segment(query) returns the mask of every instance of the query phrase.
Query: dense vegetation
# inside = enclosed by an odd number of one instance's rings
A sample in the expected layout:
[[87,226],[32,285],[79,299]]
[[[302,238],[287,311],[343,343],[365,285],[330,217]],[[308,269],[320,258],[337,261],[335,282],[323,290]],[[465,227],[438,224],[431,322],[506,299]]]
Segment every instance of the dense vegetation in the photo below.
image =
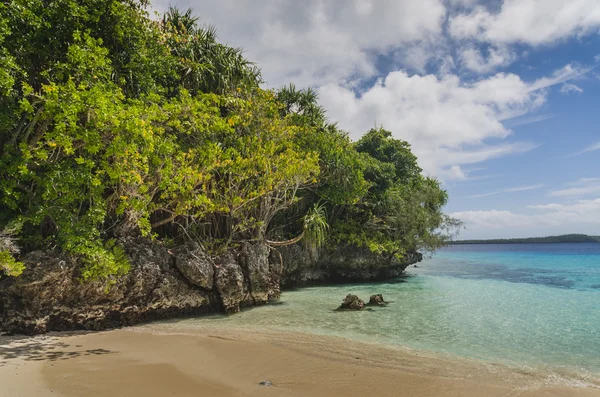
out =
[[327,120],[313,90],[300,90],[291,85],[278,90],[263,90],[259,69],[243,57],[241,50],[218,43],[213,27],[201,27],[192,13],[171,9],[161,18],[149,18],[144,0],[14,0],[0,3],[0,231],[0,267],[6,275],[18,275],[23,267],[16,259],[20,250],[57,249],[71,254],[84,264],[83,279],[112,278],[128,271],[128,262],[118,240],[129,235],[161,239],[167,244],[177,244],[193,238],[213,250],[223,250],[242,241],[265,240],[274,246],[303,239],[314,245],[352,243],[384,255],[401,256],[408,251],[435,249],[445,242],[458,223],[441,212],[448,198],[436,180],[423,176],[409,145],[382,128],[369,130],[357,143]]
[[541,237],[523,238],[499,239],[477,240],[462,240],[452,241],[451,244],[458,244],[456,245],[465,244],[527,244],[550,243],[600,243],[600,236],[591,236],[583,234],[568,234],[565,235]]

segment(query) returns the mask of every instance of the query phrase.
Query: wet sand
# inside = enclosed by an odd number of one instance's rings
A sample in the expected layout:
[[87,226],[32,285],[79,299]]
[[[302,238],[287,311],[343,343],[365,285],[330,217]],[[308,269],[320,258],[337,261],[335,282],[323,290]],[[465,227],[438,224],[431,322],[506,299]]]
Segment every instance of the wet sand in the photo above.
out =
[[[572,382],[570,386],[562,379],[530,371],[510,369],[503,366],[438,356],[394,347],[360,343],[340,338],[250,329],[231,329],[208,326],[202,328],[175,332],[169,327],[153,324],[119,330],[84,334],[55,334],[29,338],[0,338],[0,397],[62,396],[68,397],[106,396],[117,397],[141,396],[150,397],[301,396],[330,397],[375,396],[379,397],[394,396],[530,397],[545,396],[600,396],[600,385]],[[271,381],[273,386],[260,386],[260,381]]]

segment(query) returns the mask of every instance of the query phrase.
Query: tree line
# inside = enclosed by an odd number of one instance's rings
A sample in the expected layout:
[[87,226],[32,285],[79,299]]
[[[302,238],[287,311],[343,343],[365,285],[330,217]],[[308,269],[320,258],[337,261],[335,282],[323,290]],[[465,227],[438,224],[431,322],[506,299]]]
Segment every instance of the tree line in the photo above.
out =
[[457,240],[449,243],[455,245],[468,244],[528,244],[551,243],[600,243],[600,236],[591,236],[583,234],[568,234],[566,235],[550,236],[542,237],[520,238],[498,239],[474,240]]

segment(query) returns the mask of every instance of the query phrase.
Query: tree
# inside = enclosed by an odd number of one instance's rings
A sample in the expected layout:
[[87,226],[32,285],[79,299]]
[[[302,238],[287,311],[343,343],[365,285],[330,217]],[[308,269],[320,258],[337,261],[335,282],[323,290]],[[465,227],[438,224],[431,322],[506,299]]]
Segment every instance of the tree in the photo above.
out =
[[177,78],[169,84],[171,92],[176,92],[180,89],[186,89],[193,95],[200,92],[209,92],[221,94],[231,94],[242,88],[247,89],[256,88],[261,81],[259,69],[244,57],[240,48],[229,47],[218,42],[216,29],[212,26],[202,28],[197,25],[198,18],[194,17],[190,9],[184,12],[175,7],[170,7],[163,17],[161,26],[166,43],[177,63]]
[[157,238],[177,244],[199,238],[217,252],[244,241],[265,241],[274,246],[302,241],[312,250],[319,246],[352,243],[365,246],[380,254],[401,256],[405,251],[437,248],[445,240],[454,222],[441,211],[448,197],[436,181],[423,177],[409,145],[382,129],[373,129],[356,143],[328,120],[315,91],[290,85],[277,91],[259,89],[260,72],[238,49],[218,43],[214,27],[201,27],[192,12],[170,8],[160,21],[149,19],[144,1],[128,0],[17,0],[0,4],[0,230],[11,230],[0,234],[0,269],[4,275],[17,275],[22,269],[18,246],[25,251],[50,248],[64,251],[83,264],[82,278],[112,280],[128,271],[129,265],[119,241],[125,237]]

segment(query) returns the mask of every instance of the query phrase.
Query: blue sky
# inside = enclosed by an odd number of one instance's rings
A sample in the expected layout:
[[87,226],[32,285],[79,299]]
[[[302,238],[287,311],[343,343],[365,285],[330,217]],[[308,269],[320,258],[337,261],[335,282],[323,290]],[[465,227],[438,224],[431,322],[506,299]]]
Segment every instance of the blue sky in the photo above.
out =
[[600,235],[600,29],[600,3],[596,0],[312,0],[301,2],[289,0],[159,0],[153,6],[161,12],[169,3],[184,8],[192,7],[204,22],[216,25],[222,41],[244,48],[248,57],[259,64],[269,88],[293,82],[299,87],[315,87],[331,120],[335,121],[355,139],[376,123],[392,131],[395,136],[410,142],[426,173],[441,179],[451,198],[446,211],[466,222],[461,238],[521,237],[580,232]]

